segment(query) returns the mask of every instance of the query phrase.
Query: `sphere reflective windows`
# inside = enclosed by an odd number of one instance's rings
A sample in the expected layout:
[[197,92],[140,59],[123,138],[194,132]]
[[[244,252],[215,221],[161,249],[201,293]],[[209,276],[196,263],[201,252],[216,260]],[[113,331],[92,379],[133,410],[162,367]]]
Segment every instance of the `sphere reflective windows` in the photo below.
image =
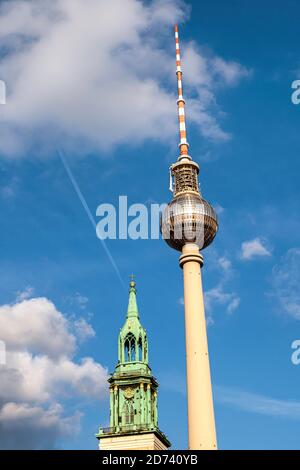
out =
[[186,243],[193,243],[197,244],[200,250],[205,248],[213,241],[218,229],[218,223],[216,214],[212,206],[199,195],[185,193],[173,199],[166,208],[161,217],[161,229],[162,235],[168,245],[180,252]]

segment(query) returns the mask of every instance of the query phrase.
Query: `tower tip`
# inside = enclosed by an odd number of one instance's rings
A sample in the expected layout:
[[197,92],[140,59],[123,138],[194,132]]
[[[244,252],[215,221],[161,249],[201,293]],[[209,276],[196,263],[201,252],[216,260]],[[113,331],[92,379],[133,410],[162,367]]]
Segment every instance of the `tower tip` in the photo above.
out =
[[178,92],[178,101],[177,99],[178,109],[179,127],[180,141],[179,145],[180,149],[180,158],[190,158],[188,155],[188,149],[189,145],[187,141],[186,129],[185,118],[185,101],[183,97],[182,80],[182,76],[181,61],[179,39],[178,26],[176,23],[175,28],[175,34],[176,56],[176,69]]
[[136,285],[135,280],[135,276],[136,275],[132,274],[130,276],[130,288],[134,288]]

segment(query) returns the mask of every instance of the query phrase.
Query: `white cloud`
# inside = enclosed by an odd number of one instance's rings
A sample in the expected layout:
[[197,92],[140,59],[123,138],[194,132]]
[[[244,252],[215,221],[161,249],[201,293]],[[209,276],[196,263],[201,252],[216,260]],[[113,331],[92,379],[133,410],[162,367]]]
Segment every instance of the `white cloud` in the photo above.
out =
[[16,301],[16,302],[20,302],[31,297],[33,295],[34,289],[33,287],[29,286],[27,286],[24,290],[20,291],[17,292]]
[[253,72],[243,67],[238,63],[233,61],[226,61],[220,57],[214,57],[212,60],[212,67],[216,76],[226,85],[233,86],[237,84],[243,77],[249,77]]
[[70,307],[76,309],[77,311],[79,307],[80,310],[86,310],[88,305],[89,300],[88,297],[87,297],[83,295],[79,292],[77,292],[73,295],[65,297],[65,301],[69,304]]
[[217,203],[213,205],[214,209],[218,216],[223,213],[224,213],[225,209],[219,204]]
[[84,318],[80,318],[74,322],[74,325],[77,337],[81,340],[79,341],[84,341],[89,338],[94,337],[96,333],[92,327]]
[[87,304],[89,300],[86,296],[84,296],[78,292],[76,292],[75,297],[75,301],[77,302],[81,309],[85,309]]
[[62,407],[57,404],[52,405],[47,409],[36,406],[31,406],[26,403],[20,403],[8,402],[0,410],[0,433],[1,439],[0,448],[5,449],[15,449],[17,444],[20,449],[51,449],[57,447],[57,436],[70,437],[78,432],[80,428],[80,419],[81,415],[78,411],[73,415],[68,417],[64,417]]
[[[77,0],[42,0],[38,2],[22,0],[14,0],[0,3],[0,39],[7,52],[0,59],[1,73],[8,86],[7,102],[0,117],[0,151],[8,157],[19,156],[29,150],[45,155],[54,150],[54,146],[64,145],[66,149],[74,152],[105,151],[123,143],[136,145],[147,139],[163,139],[166,143],[169,137],[176,135],[177,119],[174,109],[176,89],[174,71],[174,55],[170,53],[173,39],[172,29],[175,22],[186,19],[188,8],[184,2],[158,0],[146,3],[136,0]],[[215,88],[221,83],[231,86],[247,75],[247,70],[240,65],[198,49],[194,43],[188,43],[183,46],[187,90],[192,92],[194,98],[188,100],[188,120],[195,124],[203,135],[212,140],[226,140],[230,137],[221,127],[218,121],[219,111],[216,105]],[[172,92],[168,91],[172,79]]]
[[206,262],[207,269],[216,274],[216,279],[212,288],[205,290],[204,295],[207,325],[211,325],[215,323],[215,313],[218,309],[231,315],[239,306],[241,300],[238,294],[232,286],[234,279],[235,271],[232,262],[228,253],[226,251],[224,254],[220,255],[216,249],[212,248],[207,254]]
[[227,308],[227,312],[230,314],[232,313],[239,307],[240,303],[240,298],[236,296],[233,293],[232,298],[232,299],[229,303]]
[[[201,122],[201,132],[206,138],[217,141],[226,141],[230,139],[231,135],[223,130],[220,125],[216,116],[222,114],[217,105],[216,92],[220,87],[237,85],[241,79],[251,76],[251,71],[242,66],[236,62],[226,61],[222,58],[203,48],[199,48],[193,40],[183,48],[182,58],[182,62],[184,70],[184,78],[187,88],[197,92],[198,98],[190,101],[187,110],[188,118],[195,122]],[[207,110],[214,110],[214,112],[207,112]]]
[[153,17],[152,20],[154,22],[170,24],[175,24],[179,20],[183,19],[188,18],[191,9],[189,5],[188,5],[182,0],[153,0],[152,5],[151,13]]
[[225,256],[221,256],[218,261],[220,266],[221,266],[224,271],[226,272],[230,271],[231,267],[232,267],[232,263],[231,263],[230,259]]
[[220,305],[225,307],[227,313],[232,314],[238,307],[240,303],[240,299],[236,293],[232,292],[228,292],[224,291],[224,286],[223,288],[222,282],[213,288],[205,292],[204,296],[205,300],[205,305],[209,320],[210,323],[213,323],[212,312],[214,307]]
[[292,248],[283,256],[278,264],[274,266],[272,271],[271,282],[273,289],[273,296],[275,297],[277,305],[281,312],[286,314],[300,321],[300,292],[299,288],[300,282],[300,248]]
[[[213,325],[215,322],[213,314],[214,310],[217,306],[223,306],[227,314],[231,314],[239,307],[240,303],[240,299],[235,292],[225,292],[222,281],[213,288],[204,292],[204,297],[206,320],[207,326]],[[178,302],[180,305],[184,305],[184,298],[179,298]]]
[[8,350],[31,350],[36,353],[46,354],[51,357],[66,356],[71,355],[75,352],[76,338],[69,330],[67,319],[58,311],[52,302],[45,298],[33,298],[21,301],[11,305],[6,305],[0,306],[0,323],[1,339],[6,343]]
[[6,184],[0,188],[0,193],[1,197],[5,200],[9,200],[13,199],[16,195],[18,189],[19,181],[19,177],[18,179],[15,175],[14,177],[9,180],[11,181],[6,182]]
[[292,401],[276,399],[270,397],[227,387],[219,386],[215,388],[217,402],[227,404],[244,411],[270,416],[300,420],[300,401]]
[[79,396],[94,398],[100,397],[104,395],[106,373],[105,369],[95,362],[90,358],[84,358],[78,364],[69,358],[63,357],[54,360],[45,355],[34,355],[28,352],[13,352],[7,351],[6,368],[1,370],[0,400],[21,402],[25,401],[39,403],[46,403],[60,398],[58,397]]
[[236,85],[244,78],[250,76],[252,72],[238,63],[233,61],[226,61],[222,58],[203,48],[200,49],[194,41],[192,41],[184,48],[183,59],[185,70],[185,76],[188,85],[192,85],[197,87],[204,86],[207,92],[207,99],[214,101],[214,96],[208,90],[221,86],[232,86]]
[[[80,413],[67,414],[64,404],[69,399],[74,400],[78,397],[91,400],[97,400],[104,396],[106,388],[107,370],[90,358],[82,358],[75,361],[73,356],[78,350],[78,342],[95,335],[93,328],[82,318],[72,320],[68,319],[46,298],[24,299],[12,305],[4,305],[0,307],[0,325],[1,339],[6,344],[6,365],[0,367],[0,448],[54,448],[61,437],[69,437],[71,428],[75,433],[80,427]],[[26,434],[21,438],[26,427]]]
[[250,260],[256,257],[267,257],[271,256],[271,252],[269,250],[266,246],[266,242],[263,240],[257,237],[255,239],[243,242],[241,246],[241,252],[240,256],[242,260]]

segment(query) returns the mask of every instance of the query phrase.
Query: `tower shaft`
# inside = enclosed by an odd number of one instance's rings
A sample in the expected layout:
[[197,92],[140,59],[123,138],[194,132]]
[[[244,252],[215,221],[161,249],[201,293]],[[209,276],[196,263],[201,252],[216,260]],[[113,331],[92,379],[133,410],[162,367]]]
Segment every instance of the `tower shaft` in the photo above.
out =
[[177,250],[181,251],[180,264],[183,270],[185,317],[188,418],[189,449],[194,450],[217,449],[213,402],[205,316],[201,275],[201,268],[203,264],[203,257],[199,252],[212,242],[218,230],[218,224],[216,215],[211,205],[203,199],[198,186],[199,167],[188,154],[189,145],[186,136],[185,113],[185,101],[183,97],[181,61],[179,41],[178,26],[175,26],[176,58],[176,70],[178,86],[178,106],[180,141],[180,154],[176,163],[171,166],[171,175],[174,179],[173,199],[168,205],[162,217],[161,228],[163,236],[168,245]]
[[187,389],[188,403],[188,419],[189,449],[194,450],[198,449],[203,450],[213,450],[217,448],[210,370],[203,295],[201,272],[201,267],[203,264],[203,257],[200,255],[198,246],[194,244],[186,244],[183,248],[180,260],[180,265],[183,269],[184,287],[185,320],[186,348]]

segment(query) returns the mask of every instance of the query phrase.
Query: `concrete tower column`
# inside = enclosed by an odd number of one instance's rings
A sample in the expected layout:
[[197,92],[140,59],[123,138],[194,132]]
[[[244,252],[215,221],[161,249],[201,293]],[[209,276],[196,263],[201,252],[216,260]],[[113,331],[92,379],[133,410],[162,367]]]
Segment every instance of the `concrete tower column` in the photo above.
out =
[[201,268],[203,264],[203,258],[196,244],[188,243],[183,246],[180,264],[183,270],[184,286],[185,322],[186,344],[187,391],[188,401],[188,421],[189,449],[194,450],[201,449],[199,450],[217,449],[214,413],[207,338],[201,272]]

